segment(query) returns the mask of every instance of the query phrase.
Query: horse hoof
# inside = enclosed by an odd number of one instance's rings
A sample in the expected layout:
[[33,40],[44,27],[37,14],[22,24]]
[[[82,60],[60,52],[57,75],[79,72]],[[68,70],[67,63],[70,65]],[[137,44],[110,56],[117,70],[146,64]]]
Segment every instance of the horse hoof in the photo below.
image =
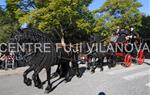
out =
[[82,76],[80,72],[77,72],[76,75],[78,78],[81,78]]
[[38,87],[39,89],[43,89],[43,85],[41,84],[39,84]]
[[102,69],[99,71],[103,71],[103,69]]
[[82,77],[81,74],[77,74],[77,77],[80,78]]
[[47,94],[51,92],[52,91],[47,90],[46,89],[44,93]]
[[71,78],[65,78],[65,81],[66,83],[71,81]]
[[44,93],[48,93],[52,91],[52,86],[47,86]]
[[108,66],[109,69],[111,69],[111,66]]
[[88,70],[90,70],[90,67],[85,68]]
[[24,80],[24,82],[27,86],[31,86],[32,84],[32,80],[28,78]]
[[115,67],[116,65],[117,64],[113,64],[112,67]]
[[39,87],[39,83],[38,82],[34,82],[34,86],[38,88]]
[[34,86],[38,88],[39,89],[43,89],[43,84],[40,82],[35,82]]
[[95,74],[95,70],[91,70],[92,75],[94,72]]

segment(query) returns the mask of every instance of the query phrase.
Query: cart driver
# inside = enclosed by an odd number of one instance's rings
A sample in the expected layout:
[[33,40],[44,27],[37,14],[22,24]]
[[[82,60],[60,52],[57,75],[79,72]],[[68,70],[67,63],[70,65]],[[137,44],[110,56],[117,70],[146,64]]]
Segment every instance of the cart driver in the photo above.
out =
[[137,39],[137,33],[135,32],[133,27],[131,27],[130,30],[129,34],[126,38],[126,40],[130,40],[132,44],[133,42],[134,44],[136,37]]
[[126,41],[126,37],[129,35],[128,31],[123,28],[118,32],[118,34],[119,38],[118,36],[117,42],[125,42]]

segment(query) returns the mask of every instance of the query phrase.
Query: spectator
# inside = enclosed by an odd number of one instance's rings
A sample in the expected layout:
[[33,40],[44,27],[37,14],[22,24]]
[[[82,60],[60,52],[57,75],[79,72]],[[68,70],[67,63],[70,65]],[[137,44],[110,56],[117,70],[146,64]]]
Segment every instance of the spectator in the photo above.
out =
[[6,54],[2,54],[1,52],[0,56],[1,54],[0,59],[2,61],[4,61],[6,58]]
[[6,55],[1,53],[0,54],[0,68],[4,68],[5,63],[4,65],[4,63],[6,59]]

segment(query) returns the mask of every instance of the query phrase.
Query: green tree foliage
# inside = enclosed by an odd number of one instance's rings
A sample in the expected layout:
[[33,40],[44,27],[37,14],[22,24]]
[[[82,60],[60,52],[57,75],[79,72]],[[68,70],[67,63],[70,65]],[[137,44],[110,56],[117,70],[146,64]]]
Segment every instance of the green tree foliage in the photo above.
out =
[[[46,0],[46,5],[44,4],[46,6],[43,6],[42,1],[43,0],[35,0],[35,6],[37,6],[36,8],[25,15],[19,19],[20,23],[27,23],[31,25],[33,27],[37,27],[38,29],[50,32],[53,31],[58,32],[59,36],[62,38],[63,38],[67,35],[68,39],[70,34],[70,36],[73,36],[73,34],[78,33],[79,30],[82,35],[82,32],[84,32],[84,34],[90,33],[92,29],[93,16],[89,11],[87,8],[88,6],[92,1],[93,0]],[[42,5],[43,7],[41,7]]]
[[142,26],[140,27],[140,31],[139,31],[142,37],[145,38],[150,38],[150,16],[143,15],[142,18]]
[[31,27],[37,28],[43,31],[47,32],[51,35],[55,35],[54,38],[60,39],[61,37],[62,42],[65,38],[65,41],[77,42],[86,39],[86,36],[88,39],[89,34],[96,32],[97,34],[101,34],[102,36],[107,37],[115,30],[117,26],[120,26],[124,28],[129,29],[130,25],[136,27],[141,26],[141,14],[138,9],[142,5],[136,0],[106,0],[106,2],[98,9],[93,12],[89,11],[88,7],[90,3],[94,0],[6,0],[7,5],[5,10],[1,9],[0,10],[0,23],[1,21],[0,29],[1,27],[0,34],[0,40],[1,42],[5,41],[8,37],[11,31],[16,31],[22,24],[26,23]]
[[17,5],[20,0],[6,0],[7,5],[5,9],[0,8],[0,43],[2,42],[6,42],[8,40],[9,36],[11,33],[12,32],[17,31],[17,30],[20,26],[18,22],[18,19],[21,13],[22,13],[21,10]]
[[8,40],[9,36],[11,33],[12,32],[16,31],[18,27],[18,25],[17,21],[15,21],[8,11],[4,10],[5,9],[0,8],[0,44],[2,42],[6,42]]
[[129,29],[130,26],[136,27],[141,25],[141,14],[138,8],[141,7],[141,3],[140,3],[136,0],[106,0],[106,1],[102,6],[102,7],[97,10],[94,11],[94,13],[98,16],[97,21],[95,26],[94,31],[98,32],[101,31],[101,34],[104,36],[109,36],[112,32],[113,31],[118,27],[116,26],[119,26],[126,29]]

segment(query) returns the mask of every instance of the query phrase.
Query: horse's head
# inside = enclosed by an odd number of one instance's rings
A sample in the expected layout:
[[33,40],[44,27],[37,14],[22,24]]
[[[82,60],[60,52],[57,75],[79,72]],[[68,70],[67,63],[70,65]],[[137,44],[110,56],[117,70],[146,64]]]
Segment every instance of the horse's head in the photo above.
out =
[[32,49],[31,47],[29,52],[29,47],[27,46],[25,46],[24,50],[19,49],[21,48],[18,49],[19,46],[18,45],[22,46],[21,45],[23,46],[23,44],[32,43],[34,42],[31,40],[35,38],[32,38],[31,34],[30,33],[31,30],[29,29],[22,29],[24,30],[19,29],[18,31],[12,33],[8,42],[10,45],[10,43],[15,45],[15,54],[19,59],[20,60],[25,61],[29,59],[33,54],[33,51],[30,50]]
[[9,43],[20,43],[20,44],[25,42],[26,40],[26,34],[23,30],[19,29],[18,31],[12,33],[9,40]]

